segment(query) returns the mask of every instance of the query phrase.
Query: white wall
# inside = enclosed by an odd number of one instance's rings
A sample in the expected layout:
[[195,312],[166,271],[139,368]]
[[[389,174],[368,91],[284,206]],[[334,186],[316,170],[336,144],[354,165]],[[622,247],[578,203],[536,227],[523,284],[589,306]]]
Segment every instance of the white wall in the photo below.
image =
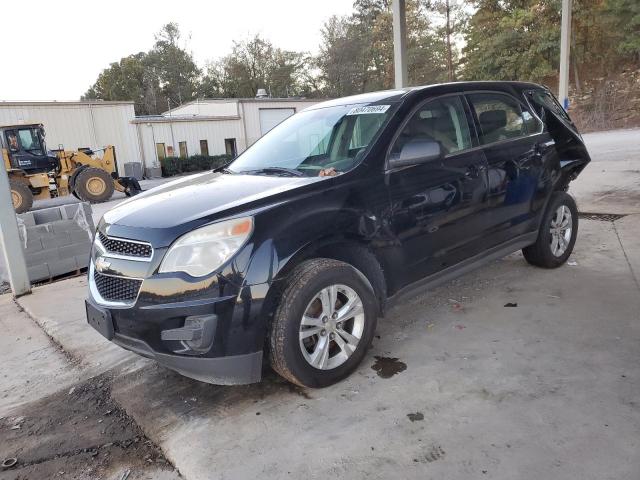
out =
[[8,125],[30,123],[43,123],[46,133],[46,141],[49,149],[57,149],[61,144],[65,149],[73,150],[83,147],[91,147],[96,148],[114,144],[120,173],[124,175],[124,163],[141,161],[135,128],[130,122],[135,116],[133,103],[87,102],[38,102],[28,103],[0,102],[0,125]]
[[[239,116],[238,111],[238,104],[237,100],[200,100],[198,101],[194,101],[175,108],[171,110],[171,115],[187,116],[190,115],[220,117],[235,117]],[[166,112],[162,115],[168,117],[170,113]]]
[[247,142],[246,147],[250,146],[262,136],[260,121],[260,109],[286,109],[293,108],[297,113],[310,106],[320,102],[312,100],[289,100],[275,101],[270,99],[258,100],[252,101],[242,101],[240,105],[240,112],[244,119],[245,123]]
[[173,131],[175,157],[179,155],[179,142],[186,141],[189,156],[200,154],[200,140],[208,140],[209,155],[225,154],[225,146],[224,139],[235,137],[239,152],[245,143],[241,120],[195,120],[166,122],[144,122],[143,118],[136,122],[143,147],[145,163],[147,168],[156,167],[156,143],[164,143],[166,147],[172,144],[171,128]]

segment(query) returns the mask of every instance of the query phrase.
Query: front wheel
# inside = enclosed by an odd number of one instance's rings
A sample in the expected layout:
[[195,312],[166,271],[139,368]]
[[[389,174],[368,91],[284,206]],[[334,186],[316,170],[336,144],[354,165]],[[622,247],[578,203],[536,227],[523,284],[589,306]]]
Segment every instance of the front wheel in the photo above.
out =
[[578,228],[578,214],[577,207],[573,198],[565,192],[554,192],[550,200],[544,217],[542,221],[536,243],[523,249],[523,255],[529,264],[545,268],[557,268],[566,262],[573,250],[577,236]]
[[345,378],[355,370],[362,360],[375,332],[377,317],[377,304],[372,288],[364,276],[350,265],[336,260],[319,258],[307,261],[296,267],[289,277],[273,320],[269,337],[271,364],[275,371],[288,380],[299,385],[316,388],[329,386]]

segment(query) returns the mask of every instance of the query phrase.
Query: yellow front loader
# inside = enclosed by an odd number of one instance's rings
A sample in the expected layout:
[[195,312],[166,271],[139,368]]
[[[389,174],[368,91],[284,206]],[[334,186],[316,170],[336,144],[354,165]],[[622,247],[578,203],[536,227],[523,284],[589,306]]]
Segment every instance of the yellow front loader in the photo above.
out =
[[31,124],[0,127],[0,144],[2,148],[2,156],[9,178],[13,204],[17,213],[28,211],[32,206],[34,199],[45,199],[73,194],[82,201],[97,203],[109,200],[115,189],[130,196],[140,192],[139,182],[133,177],[120,177],[118,173],[114,146],[109,146],[95,150],[86,150],[70,151],[64,150],[48,151],[44,140],[45,136],[44,127],[40,124]]

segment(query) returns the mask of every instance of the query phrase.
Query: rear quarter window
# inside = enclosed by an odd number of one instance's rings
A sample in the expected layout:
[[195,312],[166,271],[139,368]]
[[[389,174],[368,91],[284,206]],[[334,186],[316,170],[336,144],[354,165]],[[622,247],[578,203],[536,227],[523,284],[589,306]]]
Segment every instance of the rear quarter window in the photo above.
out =
[[521,137],[541,132],[543,128],[542,122],[534,115],[521,105],[517,100],[506,94],[490,93],[479,93],[468,95],[469,100],[475,111],[480,127],[480,144],[487,144]]

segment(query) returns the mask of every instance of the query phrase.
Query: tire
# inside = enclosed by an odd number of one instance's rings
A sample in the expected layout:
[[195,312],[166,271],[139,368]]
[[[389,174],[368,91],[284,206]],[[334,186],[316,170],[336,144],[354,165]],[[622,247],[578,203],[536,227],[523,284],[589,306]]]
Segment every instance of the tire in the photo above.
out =
[[13,181],[10,181],[10,188],[14,209],[16,213],[22,213],[26,212],[30,210],[33,204],[33,195],[30,189],[25,183]]
[[[319,388],[331,385],[350,375],[362,361],[374,335],[377,319],[377,302],[371,286],[364,276],[349,264],[331,259],[319,258],[306,261],[295,268],[288,277],[271,325],[269,336],[270,361],[273,369],[286,379],[301,386]],[[338,312],[351,301],[351,310],[342,317],[338,316]],[[333,309],[328,296],[333,290],[335,301]],[[322,306],[322,292],[327,292],[324,303],[330,310]],[[335,309],[335,317],[329,313]],[[302,341],[301,334],[307,337]]]
[[[527,262],[533,265],[544,268],[556,268],[564,264],[572,253],[578,233],[578,213],[576,204],[573,198],[565,192],[554,192],[550,200],[542,222],[536,243],[523,249],[523,254]],[[557,219],[562,214],[562,220]],[[560,226],[557,225],[560,220]]]
[[107,201],[112,197],[114,190],[113,179],[106,171],[93,167],[88,167],[81,171],[76,177],[74,185],[74,192],[80,200],[92,203],[99,203]]

